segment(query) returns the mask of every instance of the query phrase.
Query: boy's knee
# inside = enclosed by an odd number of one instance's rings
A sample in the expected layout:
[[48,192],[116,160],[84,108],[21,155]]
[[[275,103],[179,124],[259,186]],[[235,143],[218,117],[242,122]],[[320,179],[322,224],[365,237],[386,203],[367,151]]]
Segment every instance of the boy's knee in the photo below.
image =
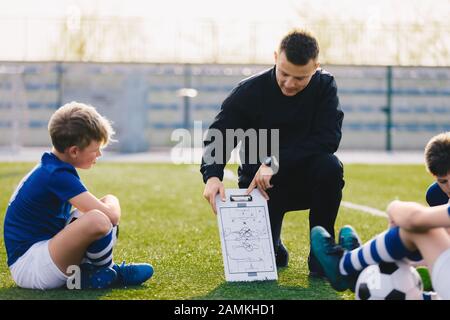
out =
[[120,221],[121,217],[121,212],[118,212],[117,216],[117,220],[115,224],[114,222],[114,225],[118,225]]
[[102,236],[107,234],[111,230],[112,226],[112,224],[108,216],[102,212],[98,210],[92,210],[88,212],[87,211],[86,216],[89,220],[89,224],[91,232],[95,233],[94,234]]

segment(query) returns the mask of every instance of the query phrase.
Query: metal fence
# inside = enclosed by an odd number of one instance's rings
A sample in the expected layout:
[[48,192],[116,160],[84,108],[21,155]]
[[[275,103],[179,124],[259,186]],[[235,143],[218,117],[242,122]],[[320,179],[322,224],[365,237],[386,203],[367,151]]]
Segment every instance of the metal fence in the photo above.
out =
[[[202,121],[204,130],[209,125],[218,111],[222,101],[241,79],[271,66],[269,65],[194,64],[128,64],[106,63],[20,63],[10,62],[0,64],[0,146],[42,146],[50,143],[47,131],[48,120],[57,107],[73,100],[92,104],[113,121],[119,143],[112,146],[123,152],[133,152],[144,151],[150,148],[172,146],[171,133],[178,128],[192,129],[194,121]],[[348,66],[326,65],[325,68],[335,76],[341,105],[345,113],[341,149],[391,150],[421,150],[430,137],[440,132],[450,130],[450,68]],[[198,93],[196,97],[180,96],[180,89],[188,87],[195,89]]]

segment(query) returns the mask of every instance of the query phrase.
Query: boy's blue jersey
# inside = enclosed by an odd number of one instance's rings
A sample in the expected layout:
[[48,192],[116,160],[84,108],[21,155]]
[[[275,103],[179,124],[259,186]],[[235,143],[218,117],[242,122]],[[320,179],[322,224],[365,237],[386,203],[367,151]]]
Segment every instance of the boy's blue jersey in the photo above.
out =
[[439,186],[437,182],[436,182],[429,186],[429,187],[426,193],[426,200],[430,207],[446,204],[449,202],[449,198],[447,194],[444,192],[442,190]]
[[66,221],[70,215],[71,205],[68,200],[87,190],[81,181],[75,168],[71,164],[61,161],[53,153],[47,152],[42,155],[41,162],[32,171],[25,176],[10,199],[4,222],[4,235],[5,245],[8,257],[8,266],[10,266],[36,242],[50,239],[65,227]]

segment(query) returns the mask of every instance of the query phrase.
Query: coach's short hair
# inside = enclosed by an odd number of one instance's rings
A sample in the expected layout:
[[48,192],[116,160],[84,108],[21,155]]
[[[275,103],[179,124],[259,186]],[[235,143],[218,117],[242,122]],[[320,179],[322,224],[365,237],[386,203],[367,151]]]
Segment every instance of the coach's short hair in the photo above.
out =
[[450,171],[450,132],[445,132],[435,136],[430,139],[425,148],[425,157],[426,167],[428,171],[432,174],[436,176],[443,176],[447,175]]
[[289,62],[290,62],[296,65],[306,65],[311,59],[315,61],[318,57],[319,51],[319,47],[317,41],[311,34],[306,31],[302,30],[294,29],[286,35],[283,38],[280,43],[278,52],[280,53],[284,51]]
[[99,114],[93,106],[73,101],[62,106],[52,115],[49,121],[48,128],[52,143],[56,150],[63,153],[69,147],[76,146],[83,150],[86,147],[93,141],[99,142],[104,146],[111,142],[114,131],[109,120]]

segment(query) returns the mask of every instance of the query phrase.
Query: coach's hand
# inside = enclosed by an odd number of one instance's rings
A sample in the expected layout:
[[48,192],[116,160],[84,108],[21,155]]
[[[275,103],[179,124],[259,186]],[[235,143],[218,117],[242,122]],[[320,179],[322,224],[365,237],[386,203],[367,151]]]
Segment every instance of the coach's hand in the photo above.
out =
[[214,213],[217,214],[217,212],[215,202],[215,198],[218,192],[220,194],[221,199],[224,203],[226,200],[225,195],[225,191],[224,186],[222,182],[219,178],[215,177],[212,177],[207,180],[204,191],[203,195],[206,200],[209,201]]
[[274,174],[272,168],[263,164],[259,167],[259,168],[248,188],[247,190],[247,194],[250,194],[255,187],[257,187],[263,196],[266,200],[270,200],[266,190],[269,189],[273,187],[270,182],[271,179]]

